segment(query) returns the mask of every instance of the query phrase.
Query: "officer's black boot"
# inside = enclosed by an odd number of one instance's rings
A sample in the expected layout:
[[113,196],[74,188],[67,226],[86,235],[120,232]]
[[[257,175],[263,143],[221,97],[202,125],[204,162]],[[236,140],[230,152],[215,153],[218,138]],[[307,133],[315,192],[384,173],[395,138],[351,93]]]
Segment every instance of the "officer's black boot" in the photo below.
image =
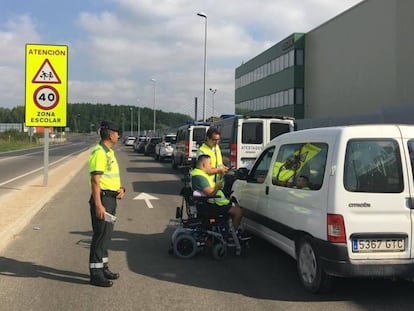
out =
[[109,280],[115,280],[119,278],[120,276],[120,274],[119,273],[115,273],[110,271],[108,265],[106,264],[104,264],[103,272],[105,277]]
[[103,269],[99,269],[93,268],[94,269],[90,269],[90,284],[93,285],[103,287],[111,287],[113,284],[113,282],[109,280],[109,279],[105,277]]

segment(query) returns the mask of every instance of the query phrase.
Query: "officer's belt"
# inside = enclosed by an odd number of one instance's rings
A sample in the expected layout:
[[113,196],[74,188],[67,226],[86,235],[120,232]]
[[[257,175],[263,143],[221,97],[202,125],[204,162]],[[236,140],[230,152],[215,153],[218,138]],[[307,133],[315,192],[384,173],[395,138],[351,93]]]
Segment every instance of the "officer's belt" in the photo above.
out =
[[117,191],[107,190],[101,190],[101,196],[106,196],[115,197],[119,194],[118,193]]

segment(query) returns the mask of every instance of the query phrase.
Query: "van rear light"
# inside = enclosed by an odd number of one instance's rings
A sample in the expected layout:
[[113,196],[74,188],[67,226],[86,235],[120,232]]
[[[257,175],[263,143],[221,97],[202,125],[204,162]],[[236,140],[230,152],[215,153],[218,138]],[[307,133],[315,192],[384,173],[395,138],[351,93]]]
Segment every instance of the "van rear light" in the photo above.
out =
[[334,214],[328,214],[327,217],[327,235],[328,241],[336,243],[346,243],[346,239],[345,230],[344,220],[342,215]]
[[185,157],[188,158],[190,153],[189,146],[189,141],[185,141],[185,148],[184,153],[185,151]]
[[230,167],[233,168],[238,168],[237,165],[237,144],[232,143],[230,147]]

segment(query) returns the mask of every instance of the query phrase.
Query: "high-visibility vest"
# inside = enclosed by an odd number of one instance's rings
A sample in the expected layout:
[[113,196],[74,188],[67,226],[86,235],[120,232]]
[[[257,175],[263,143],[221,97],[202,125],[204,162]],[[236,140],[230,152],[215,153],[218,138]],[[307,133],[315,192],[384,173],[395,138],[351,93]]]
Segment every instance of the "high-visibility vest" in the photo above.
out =
[[[215,146],[215,150],[213,151],[207,144],[203,143],[200,147],[197,153],[197,158],[202,154],[208,155],[210,157],[211,161],[211,166],[212,168],[216,168],[223,165],[222,155],[221,150],[218,144]],[[216,177],[221,175],[219,174],[211,174],[213,175],[209,175],[209,180],[210,179],[214,182],[216,182],[218,177]]]
[[296,171],[294,169],[290,168],[289,169],[284,167],[285,162],[275,162],[274,169],[273,167],[273,172],[272,176],[276,178],[278,181],[285,182],[287,181],[294,176]]
[[[215,204],[221,206],[227,205],[231,203],[231,201],[225,197],[224,192],[223,194],[222,190],[218,190],[216,194],[217,198],[213,198],[206,200],[210,203]],[[215,183],[211,179],[209,175],[202,170],[197,168],[194,168],[191,173],[193,177],[196,176],[201,176],[205,178],[209,182],[209,186],[213,188],[215,187]],[[195,189],[198,190],[202,190],[200,189]]]
[[214,151],[205,143],[204,143],[200,146],[198,154],[197,152],[197,156],[199,156],[201,154],[205,154],[210,156],[211,160],[211,165],[213,168],[217,168],[218,166],[223,165],[222,154],[220,148],[218,144],[215,147],[215,151]]
[[109,190],[116,191],[120,189],[121,185],[120,179],[120,175],[118,163],[113,150],[107,147],[101,142],[94,146],[94,148],[89,158],[88,165],[89,163],[89,173],[96,172],[102,173],[100,179],[100,188],[103,190]]

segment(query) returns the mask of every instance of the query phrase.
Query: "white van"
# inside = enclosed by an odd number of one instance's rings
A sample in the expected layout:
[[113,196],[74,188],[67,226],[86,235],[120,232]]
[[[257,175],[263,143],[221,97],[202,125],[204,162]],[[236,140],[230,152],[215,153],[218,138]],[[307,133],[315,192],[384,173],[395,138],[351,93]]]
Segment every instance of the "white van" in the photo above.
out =
[[180,127],[177,131],[176,140],[172,155],[172,168],[175,169],[179,166],[194,165],[197,150],[205,140],[206,133],[209,127],[210,123],[195,121],[194,122],[190,122]]
[[[300,279],[307,290],[314,293],[329,290],[333,277],[353,277],[412,278],[414,274],[414,243],[412,238],[414,221],[413,201],[414,191],[413,171],[414,149],[414,126],[404,125],[360,125],[303,130],[279,136],[269,143],[258,158],[244,180],[236,180],[233,186],[233,196],[244,210],[243,224],[246,229],[270,242],[297,260],[297,268]],[[307,181],[307,185],[299,184],[299,179]]]
[[294,131],[294,119],[289,117],[232,115],[222,117],[222,119],[214,122],[211,125],[218,128],[221,134],[220,141],[220,147],[223,157],[223,163],[227,166],[232,168],[251,167],[254,161],[267,143],[274,138],[282,134],[289,132]]

